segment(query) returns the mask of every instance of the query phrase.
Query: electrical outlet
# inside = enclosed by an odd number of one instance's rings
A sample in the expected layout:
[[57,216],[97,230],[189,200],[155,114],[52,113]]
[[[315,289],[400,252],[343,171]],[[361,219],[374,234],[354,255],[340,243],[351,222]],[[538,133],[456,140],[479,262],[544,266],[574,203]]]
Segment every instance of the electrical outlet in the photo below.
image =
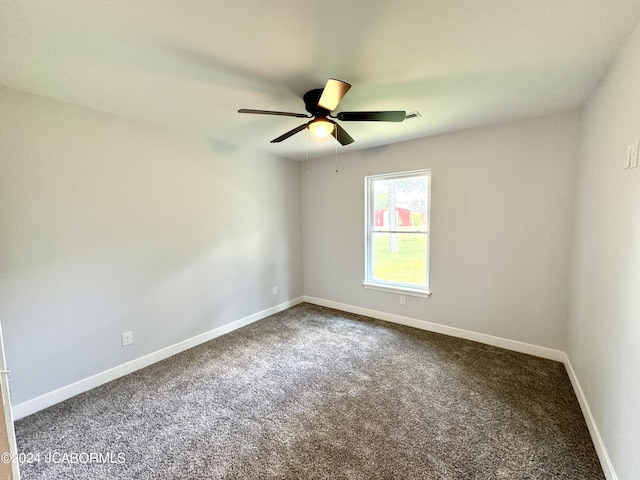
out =
[[134,340],[133,339],[133,331],[130,331],[122,333],[122,346],[126,346],[132,344]]
[[400,295],[399,299],[399,303],[402,305],[406,305],[406,296],[402,295]]
[[272,292],[272,293],[274,296],[277,295],[278,291],[278,287],[276,286],[274,286]]

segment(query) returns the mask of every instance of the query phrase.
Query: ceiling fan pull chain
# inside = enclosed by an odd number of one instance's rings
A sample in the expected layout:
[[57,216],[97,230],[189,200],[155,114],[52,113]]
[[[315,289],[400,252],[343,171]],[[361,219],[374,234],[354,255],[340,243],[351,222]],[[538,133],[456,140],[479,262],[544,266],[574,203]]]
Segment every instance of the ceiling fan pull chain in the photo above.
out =
[[335,143],[335,163],[336,167],[335,172],[337,173],[339,172],[338,163],[338,150],[337,143]]
[[305,136],[306,142],[306,174],[309,175],[309,135],[310,133],[308,129]]

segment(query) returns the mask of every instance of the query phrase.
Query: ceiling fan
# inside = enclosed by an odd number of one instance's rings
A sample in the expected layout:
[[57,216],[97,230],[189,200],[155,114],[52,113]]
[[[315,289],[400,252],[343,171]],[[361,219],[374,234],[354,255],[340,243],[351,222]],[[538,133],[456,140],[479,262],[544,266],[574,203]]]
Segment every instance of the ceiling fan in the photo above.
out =
[[311,90],[305,93],[303,97],[306,111],[310,114],[263,110],[245,109],[238,110],[239,113],[261,114],[269,115],[288,116],[303,118],[313,118],[308,122],[303,124],[272,140],[271,143],[278,143],[307,128],[316,136],[323,137],[331,135],[343,146],[353,143],[354,139],[333,119],[337,119],[341,121],[369,121],[402,122],[407,116],[406,111],[375,111],[341,112],[334,116],[332,113],[352,86],[350,84],[336,79],[329,79],[324,88]]

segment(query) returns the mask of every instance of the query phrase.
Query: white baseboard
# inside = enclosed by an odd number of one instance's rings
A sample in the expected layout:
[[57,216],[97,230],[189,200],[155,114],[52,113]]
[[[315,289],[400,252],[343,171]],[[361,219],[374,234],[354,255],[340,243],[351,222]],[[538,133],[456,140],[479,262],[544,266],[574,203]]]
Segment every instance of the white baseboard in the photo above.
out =
[[588,428],[602,468],[607,480],[618,480],[610,458],[607,452],[602,438],[585,396],[569,358],[566,354],[565,357],[565,366],[573,388],[579,403]]
[[113,380],[203,343],[301,303],[305,302],[425,330],[474,341],[518,352],[532,355],[564,363],[573,388],[581,408],[602,467],[607,480],[618,480],[596,423],[574,370],[566,353],[562,351],[525,343],[407,317],[341,303],[309,296],[302,296],[227,324],[92,376],[12,407],[14,419],[19,419]]
[[303,297],[299,297],[216,328],[204,333],[143,356],[131,361],[94,375],[22,403],[12,406],[13,414],[15,420],[22,418],[96,387],[104,384],[203,343],[279,312],[303,302]]
[[309,303],[370,317],[394,323],[442,334],[474,341],[514,351],[557,361],[564,362],[566,356],[563,351],[493,336],[453,327],[389,313],[369,309],[313,297],[304,296],[304,301]]
[[594,418],[589,407],[585,396],[567,354],[562,351],[502,338],[407,317],[308,296],[304,296],[305,302],[386,321],[425,330],[474,341],[514,351],[561,362],[564,364],[573,388],[579,403],[603,470],[607,480],[618,480]]

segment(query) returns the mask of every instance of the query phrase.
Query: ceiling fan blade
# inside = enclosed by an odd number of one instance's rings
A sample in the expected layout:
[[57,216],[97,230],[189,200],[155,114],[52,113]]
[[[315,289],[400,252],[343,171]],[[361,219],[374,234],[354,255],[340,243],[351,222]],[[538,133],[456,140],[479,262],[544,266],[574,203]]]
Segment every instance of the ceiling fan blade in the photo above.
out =
[[311,118],[311,115],[308,115],[300,113],[285,112],[275,111],[264,110],[246,109],[239,109],[238,112],[239,113],[262,114],[269,115],[288,116],[302,118]]
[[406,111],[368,111],[366,112],[341,112],[337,114],[336,118],[343,121],[374,121],[397,122],[402,122],[406,117]]
[[332,136],[334,136],[339,143],[344,146],[350,144],[354,142],[354,140],[339,124],[335,123],[334,128],[332,132]]
[[305,129],[308,125],[308,123],[305,123],[291,130],[271,141],[270,143],[278,143]]
[[335,109],[351,87],[351,84],[335,79],[329,79],[324,88],[321,96],[318,102],[318,106],[330,112]]

